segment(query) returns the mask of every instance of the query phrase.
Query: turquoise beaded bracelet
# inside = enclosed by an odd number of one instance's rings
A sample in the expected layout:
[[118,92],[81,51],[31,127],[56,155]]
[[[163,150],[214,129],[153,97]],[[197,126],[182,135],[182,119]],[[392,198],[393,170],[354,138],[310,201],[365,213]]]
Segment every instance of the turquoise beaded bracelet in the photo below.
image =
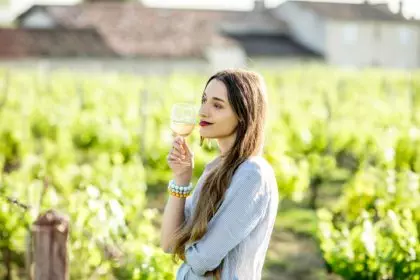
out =
[[172,193],[178,194],[182,196],[187,196],[191,194],[193,187],[191,182],[188,186],[180,186],[176,185],[175,181],[171,179],[168,185],[168,190]]

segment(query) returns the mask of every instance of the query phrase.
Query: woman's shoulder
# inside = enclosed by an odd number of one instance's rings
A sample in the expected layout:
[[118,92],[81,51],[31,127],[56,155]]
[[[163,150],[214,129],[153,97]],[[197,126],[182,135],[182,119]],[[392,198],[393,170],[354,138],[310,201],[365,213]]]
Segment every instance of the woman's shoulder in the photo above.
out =
[[264,157],[260,156],[254,156],[249,158],[240,165],[236,171],[233,178],[232,183],[237,185],[238,184],[242,184],[243,178],[250,181],[258,182],[259,187],[262,188],[271,195],[278,196],[278,187],[276,178],[275,173],[271,165]]
[[239,166],[235,172],[232,179],[232,183],[242,181],[241,178],[257,179],[265,185],[275,181],[275,175],[273,169],[268,161],[264,157],[260,156],[252,156],[239,165]]
[[246,160],[238,167],[237,172],[248,172],[252,170],[254,170],[262,174],[274,173],[271,164],[262,156],[251,156]]
[[[256,176],[274,176],[274,172],[272,167],[270,163],[262,156],[251,156],[239,165],[234,174],[234,176],[241,176],[245,174],[253,173]],[[220,162],[221,159],[220,155],[209,162],[205,167],[206,171],[214,167]]]

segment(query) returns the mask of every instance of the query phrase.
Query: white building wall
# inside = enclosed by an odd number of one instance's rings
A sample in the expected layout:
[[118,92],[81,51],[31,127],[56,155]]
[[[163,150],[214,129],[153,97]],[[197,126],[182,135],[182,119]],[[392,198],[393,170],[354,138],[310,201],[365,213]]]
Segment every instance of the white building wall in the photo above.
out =
[[420,45],[420,38],[419,34],[420,26],[409,24],[399,23],[401,24],[393,24],[389,23],[381,25],[381,30],[382,34],[381,41],[381,52],[383,65],[394,68],[412,69],[420,67],[420,51],[419,53]]
[[246,66],[246,53],[240,46],[236,46],[213,47],[215,46],[206,48],[206,55],[211,71],[214,72],[229,68],[240,68]]
[[370,21],[362,22],[329,21],[327,27],[326,46],[327,44],[326,59],[327,63],[334,65],[356,67],[378,67],[391,68],[412,69],[420,66],[419,61],[419,28],[414,25],[401,23],[379,22]]
[[326,32],[325,27],[326,23],[324,19],[311,11],[312,10],[305,10],[300,7],[298,3],[286,2],[274,10],[274,14],[279,18],[287,22],[291,31],[291,33],[295,40],[300,43],[319,53],[324,54],[326,47],[325,42]]
[[347,21],[329,21],[327,25],[326,47],[326,62],[333,65],[361,67],[370,66],[381,61],[373,51],[374,45],[376,47],[373,23],[346,22]]

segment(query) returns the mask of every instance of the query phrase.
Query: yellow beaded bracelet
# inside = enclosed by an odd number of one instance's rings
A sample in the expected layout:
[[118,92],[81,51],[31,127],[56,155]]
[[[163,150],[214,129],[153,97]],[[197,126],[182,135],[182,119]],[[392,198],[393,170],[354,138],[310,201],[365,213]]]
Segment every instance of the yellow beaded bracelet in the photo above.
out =
[[173,196],[175,196],[179,198],[186,198],[191,194],[182,194],[174,192],[168,189],[168,192]]

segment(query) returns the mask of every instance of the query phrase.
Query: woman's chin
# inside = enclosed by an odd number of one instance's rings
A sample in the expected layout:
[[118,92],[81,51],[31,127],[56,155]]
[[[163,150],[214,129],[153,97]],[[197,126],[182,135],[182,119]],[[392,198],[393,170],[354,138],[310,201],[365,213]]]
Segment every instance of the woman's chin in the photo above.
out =
[[199,132],[200,136],[204,138],[211,139],[216,139],[220,137],[220,133],[214,133],[218,131],[211,128],[204,126],[205,127],[200,127]]
[[200,127],[199,132],[201,137],[207,138],[211,135],[210,134],[208,131],[207,132],[205,127]]

